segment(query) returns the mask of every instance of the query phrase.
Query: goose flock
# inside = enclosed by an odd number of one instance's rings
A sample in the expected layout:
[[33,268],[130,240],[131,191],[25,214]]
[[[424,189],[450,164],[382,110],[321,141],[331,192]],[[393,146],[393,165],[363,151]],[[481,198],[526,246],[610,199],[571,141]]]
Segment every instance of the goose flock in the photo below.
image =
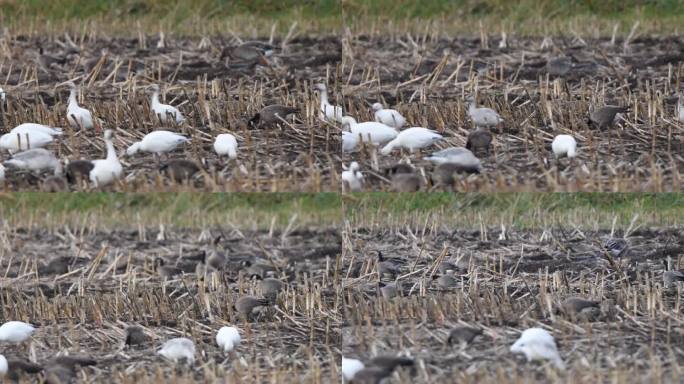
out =
[[[413,192],[421,189],[423,182],[415,167],[411,165],[411,160],[428,160],[436,165],[432,174],[428,176],[428,181],[435,188],[440,187],[445,188],[453,185],[456,175],[478,173],[483,171],[482,159],[488,156],[494,139],[492,129],[506,122],[493,108],[478,106],[474,96],[469,96],[464,100],[468,117],[474,129],[467,135],[465,147],[445,147],[422,158],[421,152],[441,143],[446,140],[442,134],[426,127],[405,127],[407,120],[398,110],[385,108],[381,103],[373,103],[372,108],[375,121],[358,122],[354,117],[344,116],[338,119],[342,107],[329,105],[327,97],[322,100],[322,111],[333,110],[337,111],[335,117],[326,114],[329,121],[340,122],[342,129],[342,152],[352,156],[363,145],[370,145],[372,151],[384,156],[401,156],[404,150],[411,156],[408,161],[402,160],[398,163],[400,172],[396,172],[396,166],[385,170],[394,191],[405,192]],[[588,117],[588,122],[600,129],[608,128],[620,119],[621,114],[628,111],[628,107],[606,106],[593,110]],[[573,160],[577,155],[577,140],[570,134],[559,134],[553,138],[550,152],[558,159],[567,158]],[[342,166],[343,191],[355,192],[364,190],[363,180],[359,177],[352,177],[348,170],[353,169],[356,174],[361,175],[361,168],[358,162],[354,162],[354,166]],[[684,112],[679,112],[681,121],[684,121]]]
[[[10,357],[0,354],[0,379],[5,378],[16,381],[20,374],[43,374],[46,383],[70,383],[76,376],[77,368],[81,367],[97,365],[97,361],[92,358],[62,355],[56,356],[42,364],[28,361],[18,357]],[[183,364],[194,365],[197,353],[195,343],[192,339],[184,337],[177,337],[166,340],[157,351],[158,355],[175,364]],[[37,328],[28,323],[20,321],[7,321],[0,326],[0,343],[9,343],[14,344],[31,343]],[[216,345],[224,353],[236,357],[236,349],[242,341],[239,328],[231,326],[223,326],[216,333]],[[140,326],[134,325],[126,328],[123,344],[130,347],[139,347],[151,344],[151,340]]]
[[[69,184],[77,184],[85,179],[94,189],[113,184],[124,178],[124,164],[114,145],[114,129],[104,129],[103,142],[107,152],[104,159],[60,159],[46,147],[60,140],[64,134],[64,129],[34,123],[22,123],[0,137],[0,149],[8,151],[9,157],[0,163],[0,184],[4,181],[11,172],[27,171],[39,175],[44,172],[52,173],[43,179],[43,189],[48,190],[67,190]],[[140,153],[152,154],[160,170],[173,175],[184,175],[188,177],[172,179],[178,182],[185,181],[201,170],[195,161],[182,159],[159,164],[161,156],[166,155],[183,145],[189,145],[191,138],[166,129],[158,129],[144,135],[141,139],[131,144],[120,154],[125,157],[131,157]],[[89,132],[101,125],[89,110],[78,104],[78,88],[72,80],[64,84],[69,88],[69,99],[66,114],[66,120],[73,129]],[[151,85],[150,108],[159,124],[179,127],[185,120],[181,112],[173,106],[159,103],[159,86]],[[229,133],[220,133],[215,139],[213,146],[215,153],[229,161],[238,159],[238,142],[236,137]],[[186,172],[191,167],[195,172]]]

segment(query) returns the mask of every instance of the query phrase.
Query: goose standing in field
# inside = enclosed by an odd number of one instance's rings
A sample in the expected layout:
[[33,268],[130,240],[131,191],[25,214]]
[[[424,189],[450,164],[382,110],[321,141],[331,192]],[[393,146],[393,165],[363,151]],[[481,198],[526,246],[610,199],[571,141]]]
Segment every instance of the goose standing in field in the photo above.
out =
[[230,159],[237,159],[237,154],[238,144],[236,139],[234,135],[230,134],[219,134],[216,138],[214,142],[213,147],[215,151],[219,157],[226,156]]
[[442,164],[446,163],[458,165],[464,172],[471,173],[479,173],[482,168],[481,161],[468,149],[461,147],[452,147],[432,153],[428,158],[427,156],[426,159],[436,164]]
[[152,153],[159,155],[172,151],[180,144],[191,141],[190,139],[176,133],[164,130],[157,130],[145,135],[142,140],[134,143],[127,148],[126,153],[129,156],[133,155],[140,151]]
[[23,123],[13,128],[9,133],[20,134],[24,134],[41,133],[46,134],[52,136],[59,136],[63,134],[63,130],[60,128],[55,128],[40,124],[32,123]]
[[260,307],[270,305],[270,301],[264,298],[259,298],[252,296],[242,296],[235,302],[234,307],[241,315],[248,317],[252,314],[254,310]]
[[343,171],[341,177],[343,184],[343,189],[345,186],[352,192],[362,191],[364,177],[362,172],[360,170],[360,165],[356,162],[352,162],[349,166],[347,170]]
[[483,329],[479,328],[467,326],[458,326],[450,331],[447,341],[448,344],[452,344],[457,342],[462,345],[466,345],[472,343],[476,337],[483,334]]
[[397,111],[393,109],[385,109],[381,103],[374,103],[372,107],[376,121],[397,129],[401,129],[406,123],[406,119]]
[[36,148],[14,154],[11,159],[4,162],[4,165],[10,168],[15,168],[39,172],[45,170],[52,170],[54,175],[58,176],[62,174],[62,166],[58,159],[48,150],[41,148]]
[[179,338],[174,338],[169,340],[164,343],[158,353],[162,356],[176,363],[184,359],[191,365],[194,363],[196,349],[193,341],[187,338],[181,337]]
[[224,353],[230,353],[240,344],[241,340],[240,334],[238,329],[234,327],[223,326],[217,333],[216,338],[217,345],[222,349]]
[[671,288],[673,285],[684,282],[684,270],[678,270],[670,268],[670,262],[669,257],[667,259],[663,259],[663,262],[665,269],[663,273],[663,284],[664,288]]
[[345,381],[346,382],[354,379],[355,374],[360,371],[364,368],[364,364],[360,360],[348,358],[345,358],[343,355],[341,366],[342,375]]
[[476,154],[482,151],[489,155],[489,148],[491,144],[493,138],[491,133],[487,129],[480,126],[477,126],[475,130],[468,135],[467,142],[465,148],[471,151]]
[[134,345],[141,345],[146,343],[150,339],[144,332],[143,328],[139,326],[133,325],[135,326],[130,326],[126,328],[125,344],[129,346]]
[[45,147],[53,141],[53,136],[44,132],[36,131],[29,133],[21,133],[11,132],[0,136],[0,148],[8,150],[11,153],[31,149],[35,149]]
[[524,331],[516,342],[510,347],[510,351],[516,353],[524,353],[528,361],[537,360],[550,360],[558,369],[564,369],[565,365],[559,354],[554,338],[548,331],[540,328],[531,328]]
[[358,135],[355,135],[350,132],[346,131],[342,131],[342,149],[343,153],[349,153],[354,152],[358,143]]
[[159,98],[159,86],[155,84],[151,86],[153,93],[151,97],[151,108],[154,114],[159,120],[163,124],[174,122],[177,124],[183,123],[184,119],[182,113],[176,108],[170,105],[160,103]]
[[319,92],[321,110],[320,114],[320,118],[327,121],[332,122],[337,122],[341,123],[344,116],[342,107],[332,105],[328,102],[327,89],[326,85],[322,83],[319,83],[314,86]]
[[348,127],[351,133],[357,137],[361,136],[361,141],[368,141],[376,145],[380,145],[388,142],[396,138],[398,134],[397,130],[381,123],[375,122],[369,122],[357,123],[355,119],[349,116],[345,116],[342,120],[342,128]]
[[21,343],[29,339],[32,334],[35,330],[35,327],[32,325],[24,322],[18,321],[8,321],[0,326],[0,341],[12,343]]
[[612,126],[615,122],[616,118],[618,114],[627,112],[629,110],[629,106],[624,107],[618,106],[605,106],[595,110],[589,114],[589,123],[595,126],[600,129],[608,128]]
[[249,125],[256,128],[271,127],[280,123],[290,115],[298,112],[300,108],[280,105],[274,104],[276,105],[270,105],[263,108],[250,119]]
[[402,131],[381,150],[382,155],[387,155],[391,153],[393,149],[398,147],[407,149],[412,152],[427,147],[436,143],[443,139],[443,137],[435,131],[420,127],[413,127]]
[[69,102],[67,108],[67,120],[73,128],[89,130],[93,128],[93,120],[90,111],[79,106],[77,99],[77,88],[75,82],[70,81],[65,84],[70,88]]
[[497,112],[490,108],[482,107],[477,108],[476,102],[474,97],[470,96],[466,100],[468,103],[468,114],[471,119],[473,123],[476,127],[480,126],[485,127],[493,127],[504,121]]
[[123,171],[122,166],[118,158],[112,142],[112,130],[109,129],[105,131],[104,140],[107,150],[107,155],[106,159],[92,160],[93,168],[89,173],[89,177],[92,183],[97,187],[103,186],[109,184],[119,178]]
[[616,238],[608,238],[604,244],[604,248],[614,257],[618,258],[626,255],[629,251],[629,244],[626,239]]
[[169,178],[175,182],[180,183],[191,179],[194,175],[200,171],[200,168],[195,161],[184,159],[174,159],[162,164],[159,169],[162,173],[166,174]]
[[555,137],[552,143],[552,150],[557,159],[558,158],[565,156],[569,158],[574,158],[576,155],[576,149],[577,143],[573,136],[569,135],[562,134]]

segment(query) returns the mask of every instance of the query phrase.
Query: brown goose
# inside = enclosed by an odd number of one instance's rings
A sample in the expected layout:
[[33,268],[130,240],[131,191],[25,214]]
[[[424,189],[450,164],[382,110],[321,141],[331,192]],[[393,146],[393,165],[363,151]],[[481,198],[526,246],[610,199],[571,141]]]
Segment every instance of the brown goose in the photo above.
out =
[[468,135],[466,146],[465,148],[469,150],[476,155],[484,151],[488,155],[490,146],[493,138],[491,133],[485,128],[478,126],[475,130]]
[[252,313],[254,309],[263,306],[269,306],[270,304],[269,300],[252,296],[242,296],[235,302],[234,307],[241,315],[248,316]]
[[175,182],[182,182],[191,179],[194,175],[200,171],[200,167],[194,161],[183,159],[175,159],[167,162],[160,166],[159,170],[168,177]]
[[460,326],[451,330],[449,335],[447,339],[447,344],[453,344],[457,342],[461,344],[470,344],[475,338],[483,333],[483,329],[473,327],[465,326]]
[[255,128],[270,127],[282,122],[281,119],[286,119],[287,116],[291,114],[297,113],[299,109],[295,107],[291,107],[280,105],[270,105],[261,109],[260,112],[256,113],[249,122],[250,126]]
[[618,113],[624,113],[630,110],[628,106],[624,107],[620,106],[604,106],[606,107],[599,108],[595,110],[589,114],[589,123],[595,126],[600,129],[608,128],[614,124],[615,118]]
[[138,326],[130,326],[126,328],[126,333],[125,344],[130,346],[133,345],[139,345],[144,344],[149,340],[148,336],[144,332],[142,328]]

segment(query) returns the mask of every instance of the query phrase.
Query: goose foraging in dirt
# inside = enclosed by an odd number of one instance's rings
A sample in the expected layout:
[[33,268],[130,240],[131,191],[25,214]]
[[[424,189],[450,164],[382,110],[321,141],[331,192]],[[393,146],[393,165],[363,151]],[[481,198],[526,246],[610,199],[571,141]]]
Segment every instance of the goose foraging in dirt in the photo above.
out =
[[426,159],[436,164],[444,164],[446,163],[458,165],[462,171],[469,173],[479,173],[482,167],[481,162],[470,150],[462,147],[452,147],[432,153],[428,158],[427,156]]
[[510,351],[516,353],[524,353],[528,361],[539,360],[548,360],[555,364],[558,369],[564,369],[565,365],[559,354],[554,338],[548,331],[540,328],[531,328],[524,331],[516,342],[510,347]]
[[224,353],[228,353],[233,351],[240,344],[241,340],[238,328],[232,327],[224,326],[217,332],[216,339],[217,345],[222,349]]
[[275,104],[277,105],[270,105],[263,108],[257,113],[252,118],[249,122],[250,126],[258,128],[267,127],[271,127],[280,123],[290,115],[298,112],[300,110],[296,107],[291,107]]
[[247,316],[251,315],[253,311],[259,307],[271,305],[270,304],[269,300],[261,298],[250,296],[243,296],[236,301],[234,306],[237,311],[241,314]]
[[161,172],[165,174],[172,180],[179,183],[190,179],[201,169],[195,161],[184,159],[175,159],[167,162],[161,165],[159,169]]
[[353,380],[356,373],[360,371],[364,368],[364,364],[360,360],[347,358],[343,356],[341,366],[342,374],[345,381]]
[[216,138],[213,147],[215,151],[219,157],[224,156],[228,156],[229,159],[237,159],[237,154],[238,144],[236,139],[234,135],[230,134],[219,134]]
[[577,144],[575,139],[570,135],[561,134],[555,137],[552,143],[552,150],[557,159],[566,155],[568,158],[572,158],[576,156],[576,148]]
[[490,127],[495,126],[504,121],[497,112],[490,108],[482,107],[477,108],[475,98],[471,96],[466,99],[468,103],[468,114],[472,121],[475,126]]
[[589,114],[589,123],[595,126],[600,129],[608,128],[614,124],[617,116],[619,113],[623,113],[628,111],[630,107],[612,106],[604,106],[606,107],[599,108],[595,110]]
[[165,342],[157,353],[165,358],[177,363],[182,360],[186,360],[190,364],[194,364],[196,348],[193,341],[187,338],[182,337],[171,339]]
[[461,344],[468,344],[472,343],[477,336],[482,335],[483,331],[481,328],[478,328],[466,326],[460,326],[451,330],[446,343],[451,344],[457,342]]
[[18,321],[8,321],[0,326],[0,341],[12,343],[21,343],[29,339],[32,334],[35,330],[35,327],[32,325],[24,322]]
[[314,86],[319,91],[320,103],[320,118],[327,121],[332,122],[337,122],[341,123],[344,116],[342,106],[337,106],[331,105],[328,101],[327,89],[326,85],[322,83],[319,83]]
[[183,123],[184,119],[182,113],[176,108],[170,105],[160,103],[159,98],[159,86],[155,84],[151,86],[153,93],[151,97],[151,108],[154,114],[159,120],[163,124],[174,122],[177,124]]
[[126,149],[126,154],[130,156],[140,151],[152,153],[159,155],[173,150],[180,144],[191,141],[190,139],[176,133],[164,130],[157,130],[145,135],[142,140],[134,143]]
[[425,148],[438,142],[444,138],[435,131],[420,127],[413,127],[402,131],[381,150],[382,155],[387,155],[391,153],[394,148],[398,147],[407,149],[413,152],[420,149]]
[[477,126],[475,130],[468,135],[467,142],[465,148],[475,153],[483,151],[488,154],[491,143],[493,138],[491,133],[487,129],[480,126]]
[[4,165],[10,168],[15,168],[39,172],[45,170],[52,170],[54,175],[61,175],[62,171],[62,166],[58,159],[48,150],[41,148],[36,148],[14,154],[12,158],[4,162]]
[[55,128],[40,124],[32,123],[23,123],[13,128],[10,132],[16,134],[18,133],[23,135],[24,134],[43,133],[52,136],[58,136],[63,134],[63,130],[60,128]]
[[393,109],[385,109],[381,103],[374,103],[372,106],[376,122],[379,122],[391,127],[395,128],[400,129],[405,125],[406,119],[397,111]]
[[69,102],[67,108],[67,120],[73,128],[87,129],[88,130],[93,128],[93,120],[90,111],[79,106],[77,99],[77,88],[74,82],[70,81],[65,84],[70,88]]
[[360,136],[361,141],[369,142],[375,145],[380,145],[388,142],[396,138],[399,133],[393,128],[378,122],[369,122],[357,123],[355,119],[349,116],[342,117],[342,128],[348,127],[351,133],[358,138]]
[[106,159],[92,160],[93,168],[89,173],[89,177],[92,183],[97,187],[109,184],[119,178],[123,171],[121,163],[119,161],[112,142],[112,130],[105,130],[104,139],[107,149],[107,155]]

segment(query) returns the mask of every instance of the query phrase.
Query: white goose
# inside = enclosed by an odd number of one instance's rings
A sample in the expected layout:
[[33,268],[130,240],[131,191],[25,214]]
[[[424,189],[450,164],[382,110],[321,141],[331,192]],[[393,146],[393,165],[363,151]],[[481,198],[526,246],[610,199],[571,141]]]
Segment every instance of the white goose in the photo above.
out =
[[354,376],[360,371],[364,368],[364,364],[360,360],[347,358],[342,357],[342,362],[341,366],[342,370],[342,374],[345,381],[346,382],[353,380]]
[[30,134],[35,133],[43,133],[52,136],[58,136],[63,134],[63,130],[60,128],[55,128],[40,124],[32,123],[23,123],[13,128],[10,133]]
[[159,86],[155,84],[151,86],[153,93],[151,97],[151,107],[153,112],[155,116],[163,124],[174,121],[178,124],[182,123],[184,120],[182,113],[176,108],[170,105],[159,103]]
[[429,146],[443,139],[443,137],[435,131],[420,127],[414,127],[401,131],[396,138],[389,142],[386,146],[382,148],[381,152],[384,156],[390,154],[392,150],[398,147],[408,149],[412,152]]
[[[4,377],[7,373],[9,368],[7,359],[3,356],[5,355],[0,355],[0,379],[4,378]],[[0,90],[1,92],[1,88]]]
[[385,109],[381,103],[374,103],[372,107],[374,111],[375,119],[376,121],[384,124],[394,128],[400,129],[406,124],[406,119],[397,111],[393,109]]
[[346,153],[354,152],[359,140],[359,139],[358,135],[355,135],[350,132],[346,131],[342,131],[342,150],[345,154]]
[[0,89],[0,102],[4,102],[6,99],[6,95],[5,91],[1,88]]
[[361,191],[364,177],[362,172],[360,171],[360,167],[357,162],[353,162],[349,165],[348,169],[342,172],[341,177],[344,186],[346,185],[350,191],[354,192]]
[[4,181],[5,177],[5,168],[3,164],[0,164],[0,183],[2,183]]
[[319,91],[320,97],[320,103],[321,107],[320,118],[332,122],[339,122],[341,123],[344,116],[342,106],[333,106],[328,102],[327,89],[326,84],[320,83],[315,85],[315,88]]
[[369,141],[375,145],[384,144],[396,138],[398,134],[397,130],[384,124],[376,122],[369,122],[357,123],[355,119],[349,116],[342,117],[342,128],[349,127],[351,133],[358,138],[360,134],[362,141]]
[[53,174],[57,176],[62,175],[62,167],[60,161],[48,150],[41,148],[35,148],[14,154],[12,158],[4,162],[5,165],[11,168],[23,169],[32,171],[53,170]]
[[226,353],[232,352],[235,347],[239,346],[241,339],[238,329],[234,327],[230,327],[224,326],[217,332],[216,339],[217,345]]
[[184,136],[165,130],[157,130],[145,135],[142,140],[134,143],[127,148],[126,152],[129,156],[141,151],[152,153],[159,155],[173,150],[180,144],[191,141],[190,139]]
[[0,148],[5,149],[12,153],[33,148],[41,148],[50,144],[53,140],[53,136],[42,132],[35,132],[31,133],[10,133],[0,136]]
[[93,120],[90,111],[79,106],[77,99],[77,88],[75,82],[70,81],[65,84],[70,88],[69,100],[67,108],[67,120],[72,127],[78,129],[85,129],[89,130],[93,128]]
[[495,126],[504,121],[497,112],[490,108],[483,107],[477,108],[475,100],[472,96],[467,98],[467,101],[469,105],[468,113],[472,121],[475,126],[490,127]]
[[169,340],[164,343],[158,353],[162,356],[176,363],[183,359],[184,359],[190,364],[194,364],[196,350],[193,341],[187,338],[182,337],[180,338],[174,338]]
[[555,364],[557,368],[564,369],[565,365],[559,354],[554,338],[548,331],[540,328],[531,328],[524,331],[516,342],[510,347],[510,351],[516,353],[524,353],[528,361],[537,360],[549,360]]
[[107,155],[106,159],[92,160],[93,167],[88,176],[95,186],[103,186],[109,184],[120,177],[123,171],[122,166],[118,159],[112,140],[112,130],[107,129],[104,134],[104,139],[107,149]]
[[552,150],[557,159],[566,155],[568,158],[572,158],[576,156],[576,149],[577,143],[573,136],[569,135],[562,134],[555,137],[552,143]]
[[227,155],[231,159],[237,159],[237,154],[238,144],[236,139],[234,135],[230,134],[219,134],[216,138],[213,146],[215,151],[219,156],[219,157]]
[[452,147],[432,153],[431,156],[424,158],[436,164],[442,164],[447,163],[456,164],[465,169],[479,172],[482,168],[481,161],[468,149],[461,147]]
[[21,343],[29,339],[32,334],[35,330],[35,327],[32,325],[24,322],[18,321],[8,321],[0,326],[0,341],[8,342],[13,343]]

